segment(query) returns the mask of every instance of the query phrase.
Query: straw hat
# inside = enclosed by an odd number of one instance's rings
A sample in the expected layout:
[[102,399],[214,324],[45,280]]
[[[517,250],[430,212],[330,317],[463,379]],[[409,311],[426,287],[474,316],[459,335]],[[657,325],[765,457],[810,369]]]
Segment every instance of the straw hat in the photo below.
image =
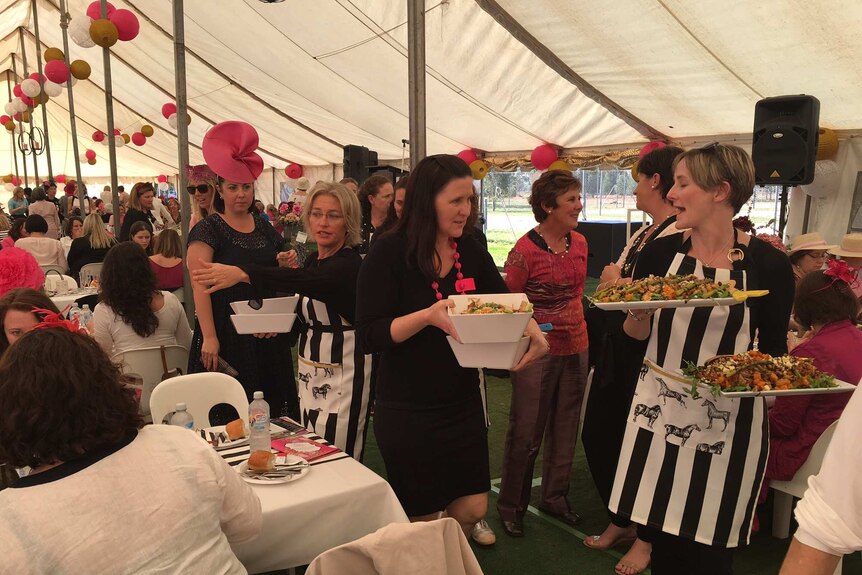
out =
[[310,183],[307,177],[300,177],[297,181],[295,189],[299,191],[307,191],[310,187]]
[[796,252],[806,250],[830,250],[838,246],[827,244],[825,240],[819,232],[810,232],[812,233],[801,234],[795,237],[792,241],[788,255],[791,255]]
[[840,247],[827,250],[831,254],[842,257],[858,258],[862,258],[862,233],[853,233],[851,234],[846,234],[842,239]]

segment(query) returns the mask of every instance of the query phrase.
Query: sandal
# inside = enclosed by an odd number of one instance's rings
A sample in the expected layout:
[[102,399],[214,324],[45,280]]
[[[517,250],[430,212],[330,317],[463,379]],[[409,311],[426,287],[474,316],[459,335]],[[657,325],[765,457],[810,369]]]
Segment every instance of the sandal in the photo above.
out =
[[612,541],[607,544],[601,543],[602,535],[594,535],[592,536],[588,536],[584,541],[584,545],[590,549],[601,550],[607,550],[623,544],[629,544],[635,541],[636,537],[632,536],[624,536]]

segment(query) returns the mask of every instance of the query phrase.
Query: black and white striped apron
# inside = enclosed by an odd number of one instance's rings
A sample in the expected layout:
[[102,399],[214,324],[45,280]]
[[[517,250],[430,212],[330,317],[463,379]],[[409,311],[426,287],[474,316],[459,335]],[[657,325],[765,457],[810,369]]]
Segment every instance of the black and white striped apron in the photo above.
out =
[[[689,385],[673,377],[689,361],[699,364],[716,355],[742,353],[750,347],[750,315],[747,303],[724,307],[683,308],[660,310],[652,318],[652,330],[645,361],[631,406],[610,502],[611,511],[644,525],[708,545],[735,547],[748,542],[755,504],[763,477],[768,451],[768,424],[764,399],[760,398],[716,398],[706,391],[696,400],[691,397]],[[734,263],[734,270],[708,268],[686,254],[689,244],[687,240],[666,274],[692,274],[719,281],[736,280],[737,289],[746,289],[746,274],[739,263]]]
[[300,319],[308,326],[299,338],[297,383],[303,425],[355,458],[360,460],[364,444],[369,407],[369,398],[372,362],[371,356],[362,354],[356,343],[354,328],[331,307],[317,300],[302,296],[298,308]]

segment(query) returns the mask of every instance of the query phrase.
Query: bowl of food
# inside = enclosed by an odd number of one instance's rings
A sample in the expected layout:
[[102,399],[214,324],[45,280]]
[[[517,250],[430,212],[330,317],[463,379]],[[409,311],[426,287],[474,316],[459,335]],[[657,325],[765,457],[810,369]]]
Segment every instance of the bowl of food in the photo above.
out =
[[449,298],[455,305],[449,309],[449,315],[461,342],[465,344],[486,343],[514,343],[520,340],[533,313],[532,306],[524,293],[505,294],[456,295]]
[[235,314],[230,316],[235,329],[238,334],[277,333],[286,333],[290,331],[296,318],[297,314],[293,313],[277,313],[275,314]]
[[299,299],[298,295],[273,298],[267,298],[259,300],[261,304],[259,308],[252,307],[247,300],[241,301],[231,302],[230,305],[235,314],[249,314],[256,315],[279,314],[294,314]]
[[518,363],[526,352],[529,346],[529,337],[525,336],[515,342],[466,344],[457,342],[454,338],[447,336],[447,340],[458,362],[462,367],[469,368],[510,369]]

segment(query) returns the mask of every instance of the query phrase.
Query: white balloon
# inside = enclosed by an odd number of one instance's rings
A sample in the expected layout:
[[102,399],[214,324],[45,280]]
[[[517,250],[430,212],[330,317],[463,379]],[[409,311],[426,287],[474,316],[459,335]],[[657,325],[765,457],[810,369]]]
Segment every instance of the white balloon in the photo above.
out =
[[21,98],[17,98],[12,102],[14,102],[16,109],[16,113],[21,112],[27,111],[29,109],[27,104],[20,99]]
[[158,182],[158,187],[159,191],[166,192],[169,190],[169,184],[166,182],[160,182],[159,184]]
[[168,121],[170,126],[175,129],[177,128],[177,115],[175,112],[173,115],[172,113],[168,119]]
[[71,85],[74,86],[77,84],[78,80],[77,78],[76,78],[70,74]]
[[46,94],[50,97],[57,97],[61,95],[63,87],[59,84],[50,81],[46,81],[44,85],[44,90]]
[[121,134],[116,136],[114,136],[115,144],[116,148],[122,147],[125,145],[125,141]]
[[22,81],[20,85],[21,85],[21,90],[27,97],[33,98],[39,95],[41,91],[41,87],[38,81],[29,78]]
[[805,193],[814,198],[824,198],[838,191],[840,180],[840,170],[837,162],[830,160],[816,161],[814,179],[811,184],[800,186]]
[[4,107],[5,114],[9,116],[13,116],[18,112],[17,107],[15,103],[16,101],[20,101],[20,99],[16,98],[14,100],[6,103]]
[[69,35],[74,43],[83,48],[87,48],[95,46],[95,42],[92,39],[89,32],[92,19],[84,14],[82,14],[72,19],[69,25]]
[[5,186],[4,186],[7,191],[11,191],[14,190],[14,185],[10,183],[5,183]]

